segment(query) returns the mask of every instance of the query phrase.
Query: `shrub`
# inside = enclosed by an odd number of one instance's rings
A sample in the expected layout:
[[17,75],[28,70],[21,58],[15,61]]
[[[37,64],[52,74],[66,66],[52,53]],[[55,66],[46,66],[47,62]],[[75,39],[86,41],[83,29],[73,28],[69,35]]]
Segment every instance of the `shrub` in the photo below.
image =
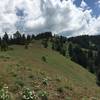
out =
[[42,61],[46,62],[46,57],[44,56],[42,56]]
[[7,60],[11,58],[9,55],[4,54],[0,54],[0,58],[5,59]]
[[21,66],[19,65],[21,64],[16,64],[17,67]]
[[46,85],[48,85],[48,79],[46,78],[43,79],[43,84]]
[[65,87],[61,87],[57,88],[57,90],[59,93],[63,93],[65,89],[63,88]]
[[41,99],[42,100],[48,100],[48,93],[45,91],[40,91],[39,90],[38,95]]
[[10,93],[8,91],[8,87],[4,86],[4,87],[0,89],[0,100],[11,100],[10,95]]
[[70,86],[65,86],[65,88],[71,91],[74,89]]
[[35,76],[33,75],[29,75],[30,80],[31,79],[35,79]]
[[24,87],[24,83],[21,79],[17,79],[19,80],[16,80],[16,84],[20,86],[20,87]]
[[61,78],[59,77],[57,77],[56,80],[57,82],[61,82]]
[[28,88],[24,88],[24,89],[22,93],[22,100],[38,100],[38,97],[34,91],[32,91]]
[[49,40],[46,39],[42,40],[42,44],[44,48],[47,48],[48,46],[48,41]]

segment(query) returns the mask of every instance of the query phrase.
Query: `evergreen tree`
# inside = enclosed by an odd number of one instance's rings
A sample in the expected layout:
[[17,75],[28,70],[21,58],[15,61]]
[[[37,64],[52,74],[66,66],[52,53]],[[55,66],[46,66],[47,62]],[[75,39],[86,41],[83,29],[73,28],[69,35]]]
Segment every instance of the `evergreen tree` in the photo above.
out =
[[18,30],[15,34],[13,34],[14,39],[18,39],[21,38],[21,34]]
[[100,66],[100,50],[99,50],[96,57],[95,64],[96,66]]
[[100,68],[96,75],[97,81],[96,82],[99,87],[100,85]]
[[21,34],[18,30],[15,34],[13,34],[14,43],[17,44],[21,44]]
[[9,39],[8,35],[5,31],[4,37],[3,35],[3,39],[7,44],[9,40]]
[[43,44],[44,48],[47,48],[48,46],[48,40],[47,39],[43,39],[42,42],[42,46]]
[[27,35],[27,43],[30,43],[31,41],[31,36],[29,35]]
[[26,44],[26,38],[24,33],[21,38],[21,44]]
[[88,50],[88,70],[93,73],[95,72],[94,65],[94,60],[95,60],[93,55],[93,51],[91,50],[92,49]]
[[31,37],[33,41],[34,38],[35,40],[35,35],[33,33]]
[[73,53],[73,49],[71,41],[68,46],[68,48],[69,56],[72,57]]
[[4,40],[2,40],[1,43],[1,51],[7,51],[8,47],[8,45],[6,41]]
[[64,56],[66,56],[66,51],[63,46],[62,49],[61,48],[60,53]]
[[86,68],[88,63],[87,62],[88,60],[85,53],[81,50],[80,46],[76,45],[73,49],[73,53],[71,58],[72,60],[73,61],[74,61],[79,64]]

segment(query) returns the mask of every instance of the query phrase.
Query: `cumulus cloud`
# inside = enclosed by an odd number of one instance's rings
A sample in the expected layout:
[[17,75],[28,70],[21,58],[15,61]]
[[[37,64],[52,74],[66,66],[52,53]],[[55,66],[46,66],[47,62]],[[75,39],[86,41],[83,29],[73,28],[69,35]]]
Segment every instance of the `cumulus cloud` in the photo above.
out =
[[96,5],[97,6],[100,8],[100,0],[99,0],[95,3]]
[[85,9],[89,8],[87,4],[84,0],[82,0],[81,3],[80,7],[84,9]]
[[73,4],[74,0],[2,0],[4,1],[0,1],[0,33],[7,32],[11,34],[17,30],[18,30],[27,34],[30,33],[30,34],[32,33],[36,34],[42,32],[48,31],[52,31],[53,33],[57,33],[64,34],[65,36],[69,35],[73,36],[71,35],[89,34],[99,34],[100,30],[100,17],[97,18],[91,15],[92,11],[85,2],[86,1],[82,0],[80,7],[77,7],[74,3]]

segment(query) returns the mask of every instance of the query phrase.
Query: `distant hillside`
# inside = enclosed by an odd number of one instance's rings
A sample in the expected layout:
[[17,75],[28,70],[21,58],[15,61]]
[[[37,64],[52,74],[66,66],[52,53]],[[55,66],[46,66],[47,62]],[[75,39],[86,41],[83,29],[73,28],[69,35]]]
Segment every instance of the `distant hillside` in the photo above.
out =
[[72,41],[71,42],[79,44],[82,48],[90,49],[89,48],[91,45],[91,48],[95,50],[100,49],[100,35],[88,36],[90,35],[84,35],[80,36],[72,37],[68,38],[68,41]]
[[[72,50],[70,50],[72,54],[70,54],[72,60],[79,64],[83,66],[91,72],[95,74],[97,79],[96,83],[99,85],[100,85],[100,35],[91,36],[85,35],[81,36],[80,36],[68,38],[68,41],[71,42]],[[73,46],[78,45],[75,47]]]
[[[36,40],[32,43],[30,44],[28,49],[25,49],[24,46],[14,45],[9,47],[12,48],[12,49],[5,52],[0,52],[0,86],[4,85],[5,84],[10,88],[8,89],[11,95],[12,100],[21,100],[22,96],[22,92],[25,87],[30,88],[30,90],[34,90],[36,94],[40,96],[40,98],[44,95],[45,98],[47,97],[49,99],[40,99],[41,100],[90,100],[95,100],[92,98],[96,98],[94,99],[99,100],[100,98],[100,94],[99,96],[100,90],[100,88],[96,85],[95,81],[95,76],[79,65],[73,62],[68,58],[63,57],[62,55],[57,52],[52,50],[49,48],[45,48],[41,45],[41,41]],[[31,99],[34,100],[36,99]],[[45,57],[45,61],[44,59]]]
[[[70,38],[68,38],[61,36],[54,35],[54,37],[51,32],[49,32],[41,33],[35,36],[33,35],[28,35],[22,34],[18,31],[12,36],[14,37],[9,37],[7,33],[6,32],[2,38],[0,38],[0,49],[1,47],[0,56],[0,100],[100,100],[100,68],[100,60],[99,62],[100,57],[99,40],[99,36],[82,36]],[[98,41],[94,40],[97,39]]]

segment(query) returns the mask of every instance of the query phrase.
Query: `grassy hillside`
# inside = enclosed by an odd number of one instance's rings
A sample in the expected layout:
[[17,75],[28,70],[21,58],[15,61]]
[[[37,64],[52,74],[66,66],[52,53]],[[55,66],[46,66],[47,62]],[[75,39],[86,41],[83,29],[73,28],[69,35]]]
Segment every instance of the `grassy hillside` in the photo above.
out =
[[[20,100],[21,96],[21,92],[24,87],[27,87],[37,92],[38,94],[38,91],[46,91],[48,95],[48,99],[51,100],[100,100],[100,89],[96,84],[95,76],[79,65],[74,63],[75,62],[70,61],[70,59],[64,57],[57,52],[51,50],[50,48],[46,49],[41,46],[39,42],[35,41],[31,44],[30,43],[29,49],[25,49],[24,46],[19,46],[15,45],[10,47],[14,49],[13,50],[9,50],[6,52],[0,52],[0,86],[4,85],[5,83],[9,88],[12,100]],[[46,61],[43,61],[43,57],[47,58],[46,59]]]

